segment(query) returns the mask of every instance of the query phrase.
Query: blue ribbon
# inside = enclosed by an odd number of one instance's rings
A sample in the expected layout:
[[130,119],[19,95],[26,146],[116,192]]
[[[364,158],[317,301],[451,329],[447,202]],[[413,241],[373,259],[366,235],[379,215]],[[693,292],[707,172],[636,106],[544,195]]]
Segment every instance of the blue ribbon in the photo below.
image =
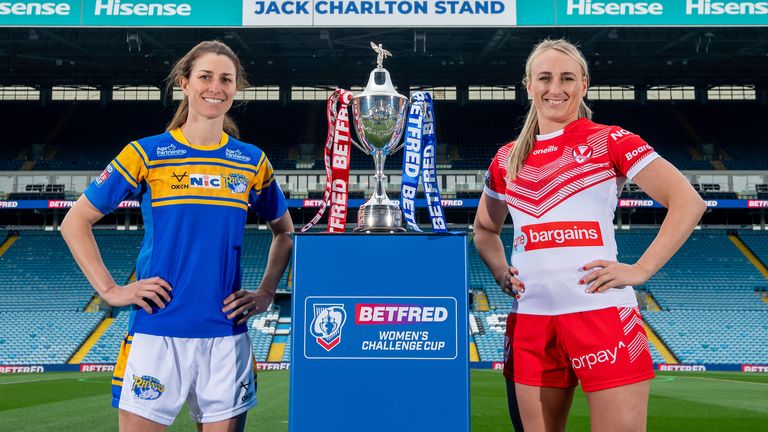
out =
[[408,226],[415,231],[422,232],[416,221],[416,211],[415,200],[420,178],[423,183],[428,210],[434,232],[447,232],[446,223],[437,181],[436,164],[436,143],[434,113],[431,95],[427,92],[416,92],[412,96],[406,127],[400,200],[404,218]]

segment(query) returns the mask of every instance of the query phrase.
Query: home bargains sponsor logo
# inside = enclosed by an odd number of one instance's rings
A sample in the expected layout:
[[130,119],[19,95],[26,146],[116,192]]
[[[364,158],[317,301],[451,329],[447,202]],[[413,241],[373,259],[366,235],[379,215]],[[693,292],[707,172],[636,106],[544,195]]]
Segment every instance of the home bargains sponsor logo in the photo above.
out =
[[286,370],[290,369],[290,362],[256,362],[256,370]]
[[759,373],[768,373],[768,365],[742,365],[742,372]]
[[80,372],[99,372],[114,371],[114,364],[80,364]]
[[768,200],[747,200],[747,207],[750,208],[768,208]]
[[11,365],[7,366],[0,366],[0,374],[28,373],[41,373],[45,372],[44,366],[40,365],[28,365],[22,366]]
[[513,243],[513,251],[518,252],[552,248],[567,247],[603,246],[603,241],[599,223],[594,221],[573,221],[571,222],[554,222],[522,226],[520,231],[516,231]]
[[217,175],[197,174],[190,174],[190,187],[194,188],[213,189],[221,189],[221,176]]
[[404,324],[428,322],[445,322],[448,318],[448,310],[444,307],[425,306],[415,305],[385,304],[357,304],[355,320],[356,324]]
[[688,372],[693,371],[706,371],[706,365],[697,365],[675,364],[658,364],[658,371],[684,371]]

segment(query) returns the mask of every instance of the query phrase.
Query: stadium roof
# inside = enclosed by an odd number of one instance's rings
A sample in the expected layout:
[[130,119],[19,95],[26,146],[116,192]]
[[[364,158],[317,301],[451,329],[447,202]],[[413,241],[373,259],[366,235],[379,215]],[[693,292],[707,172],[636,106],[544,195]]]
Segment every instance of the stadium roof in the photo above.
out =
[[337,29],[178,28],[174,29],[148,28],[136,29],[100,28],[0,28],[0,85],[103,84],[160,84],[174,61],[200,40],[217,39],[227,42],[239,53],[254,84],[363,86],[376,60],[368,41],[381,42],[395,55],[385,63],[397,84],[424,85],[515,84],[521,79],[525,59],[533,44],[545,37],[565,37],[580,44],[590,64],[594,84],[754,84],[764,89],[768,84],[768,27],[611,28],[498,28],[402,29],[395,28]]

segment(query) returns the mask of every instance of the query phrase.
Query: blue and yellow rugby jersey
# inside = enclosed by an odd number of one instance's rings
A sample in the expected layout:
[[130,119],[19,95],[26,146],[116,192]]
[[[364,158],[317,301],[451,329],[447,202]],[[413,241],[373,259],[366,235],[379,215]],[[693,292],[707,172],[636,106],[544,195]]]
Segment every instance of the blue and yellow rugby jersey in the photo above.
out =
[[137,280],[159,276],[172,285],[171,300],[164,309],[154,308],[152,316],[139,307],[134,308],[130,331],[161,336],[184,337],[217,337],[244,333],[247,325],[235,325],[221,310],[224,298],[241,287],[241,251],[248,206],[262,218],[270,221],[279,218],[287,209],[285,198],[274,178],[273,169],[262,150],[223,134],[220,144],[216,148],[191,145],[177,129],[130,143],[88,187],[84,193],[91,203],[104,214],[111,213],[125,197],[134,196],[140,201],[145,227],[144,240],[137,260]]

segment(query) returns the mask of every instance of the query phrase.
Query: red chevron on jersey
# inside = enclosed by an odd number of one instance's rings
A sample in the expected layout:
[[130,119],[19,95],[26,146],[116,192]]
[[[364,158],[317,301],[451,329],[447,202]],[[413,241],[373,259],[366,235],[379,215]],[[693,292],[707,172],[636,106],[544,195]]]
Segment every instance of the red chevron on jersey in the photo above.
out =
[[[559,131],[545,135],[539,135],[517,176],[512,182],[507,179],[506,170],[507,160],[514,143],[507,144],[498,151],[486,174],[485,194],[491,198],[506,201],[515,228],[511,264],[517,268],[527,290],[515,305],[518,313],[549,315],[591,310],[609,307],[636,306],[636,301],[632,289],[612,289],[597,295],[585,293],[584,285],[578,282],[584,277],[583,266],[593,260],[616,260],[617,253],[614,235],[613,217],[622,183],[627,178],[632,178],[658,156],[648,144],[636,135],[619,127],[599,125],[587,119],[578,119]],[[625,330],[629,332],[626,343],[630,342],[640,320],[628,315]]]
[[[596,184],[615,178],[616,174],[608,156],[608,137],[610,128],[604,127],[584,137],[575,137],[577,142],[581,138],[582,144],[565,143],[557,159],[547,163],[546,158],[552,158],[545,154],[531,154],[515,182],[510,182],[507,193],[507,201],[509,205],[533,216],[539,217],[576,193]],[[562,137],[552,138],[556,140]]]

